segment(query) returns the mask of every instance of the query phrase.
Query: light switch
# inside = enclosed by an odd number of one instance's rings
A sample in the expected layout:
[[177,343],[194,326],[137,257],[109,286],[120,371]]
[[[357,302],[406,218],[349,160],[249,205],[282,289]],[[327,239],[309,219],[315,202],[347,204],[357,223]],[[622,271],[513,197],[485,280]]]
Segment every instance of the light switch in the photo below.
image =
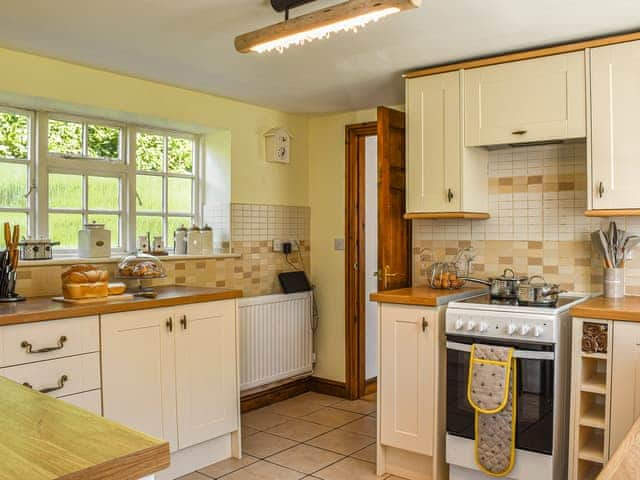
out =
[[337,251],[344,251],[345,247],[345,243],[344,238],[335,238],[334,241],[334,250]]

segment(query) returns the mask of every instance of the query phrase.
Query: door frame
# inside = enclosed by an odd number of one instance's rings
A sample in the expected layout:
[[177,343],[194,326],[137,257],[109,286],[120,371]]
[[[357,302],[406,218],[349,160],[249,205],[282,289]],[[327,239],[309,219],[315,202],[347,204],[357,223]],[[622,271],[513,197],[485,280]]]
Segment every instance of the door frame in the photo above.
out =
[[346,188],[345,205],[345,321],[346,394],[349,399],[356,399],[375,390],[375,383],[371,382],[367,386],[365,367],[365,328],[366,324],[365,311],[365,231],[365,155],[364,142],[366,137],[378,135],[377,121],[349,125],[345,126],[345,184]]

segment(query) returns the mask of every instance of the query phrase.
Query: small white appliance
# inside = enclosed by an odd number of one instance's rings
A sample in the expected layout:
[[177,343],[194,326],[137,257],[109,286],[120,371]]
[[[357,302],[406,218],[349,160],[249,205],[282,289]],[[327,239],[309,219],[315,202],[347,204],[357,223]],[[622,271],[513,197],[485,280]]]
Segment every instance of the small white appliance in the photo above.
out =
[[78,232],[78,253],[81,258],[107,258],[111,256],[111,231],[104,228],[105,224],[99,224],[95,223],[85,224],[83,229]]
[[467,384],[471,346],[476,343],[513,347],[517,365],[517,378],[516,453],[514,469],[504,478],[516,480],[565,480],[567,476],[568,442],[571,323],[569,309],[587,298],[586,296],[560,296],[556,306],[531,306],[519,304],[517,300],[497,300],[485,295],[449,303],[446,315],[447,358],[446,421],[446,460],[450,465],[450,480],[489,480],[494,478],[481,472],[475,462],[474,427],[475,413],[467,399]]

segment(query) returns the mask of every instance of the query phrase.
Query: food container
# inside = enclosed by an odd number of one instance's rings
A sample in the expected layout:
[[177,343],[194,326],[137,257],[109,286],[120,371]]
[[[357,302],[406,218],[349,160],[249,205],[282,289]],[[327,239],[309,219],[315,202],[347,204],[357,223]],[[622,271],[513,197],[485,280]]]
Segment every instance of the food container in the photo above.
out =
[[475,256],[473,248],[470,247],[466,249],[460,249],[452,261],[436,262],[430,265],[427,271],[427,286],[431,288],[440,289],[453,289],[460,288],[465,285],[465,280],[468,276],[471,263]]
[[178,229],[175,230],[174,235],[174,255],[186,255],[188,246],[187,239],[188,232],[187,228],[182,224]]
[[209,225],[205,225],[201,231],[201,251],[202,255],[213,255],[214,251],[213,240],[213,230]]
[[469,277],[463,279],[476,283],[480,283],[490,287],[490,294],[492,298],[501,299],[514,299],[518,298],[520,284],[528,279],[526,276],[517,276],[513,269],[508,268],[503,271],[503,275],[495,277],[491,277],[487,280]]
[[128,255],[122,258],[118,265],[117,278],[122,279],[133,279],[142,280],[147,279],[162,278],[166,277],[166,271],[161,261],[154,256],[146,254],[140,252],[136,252]]
[[520,284],[518,291],[518,302],[522,304],[545,306],[555,306],[558,300],[559,293],[565,293],[567,290],[561,290],[559,285],[546,282],[543,276],[535,275]]
[[53,255],[52,247],[59,244],[59,242],[53,242],[47,238],[35,239],[27,238],[18,243],[20,247],[20,260],[43,260],[52,259]]
[[187,239],[187,255],[202,255],[202,236],[200,228],[195,225],[191,225],[193,226],[188,230]]
[[111,255],[111,231],[104,229],[105,225],[94,223],[89,224],[85,224],[83,230],[78,231],[78,253],[81,258],[109,258]]

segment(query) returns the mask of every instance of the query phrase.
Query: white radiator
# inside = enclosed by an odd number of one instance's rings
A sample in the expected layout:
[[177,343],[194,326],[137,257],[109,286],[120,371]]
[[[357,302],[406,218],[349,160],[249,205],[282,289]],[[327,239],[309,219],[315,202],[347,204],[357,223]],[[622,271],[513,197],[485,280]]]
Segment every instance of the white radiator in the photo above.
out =
[[303,292],[292,294],[284,294],[242,298],[239,302],[240,334],[240,390],[250,389],[277,381],[312,372],[312,330],[311,326],[313,309],[312,292]]

